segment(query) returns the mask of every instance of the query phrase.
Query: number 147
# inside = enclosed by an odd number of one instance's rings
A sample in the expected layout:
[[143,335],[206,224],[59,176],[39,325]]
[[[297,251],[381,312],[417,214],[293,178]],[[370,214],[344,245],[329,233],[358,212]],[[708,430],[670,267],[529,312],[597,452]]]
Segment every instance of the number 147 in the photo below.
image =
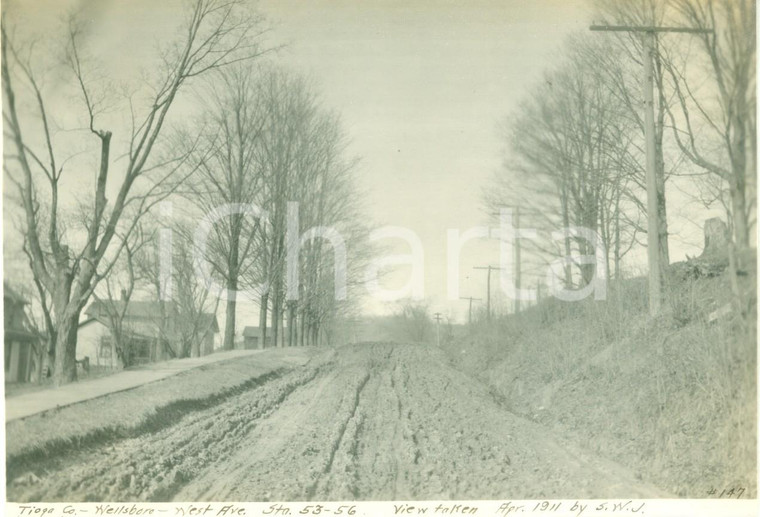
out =
[[746,489],[743,487],[736,488],[737,487],[725,488],[719,492],[716,488],[711,488],[708,492],[708,496],[713,496],[719,498],[730,498],[734,497],[738,499],[742,497]]

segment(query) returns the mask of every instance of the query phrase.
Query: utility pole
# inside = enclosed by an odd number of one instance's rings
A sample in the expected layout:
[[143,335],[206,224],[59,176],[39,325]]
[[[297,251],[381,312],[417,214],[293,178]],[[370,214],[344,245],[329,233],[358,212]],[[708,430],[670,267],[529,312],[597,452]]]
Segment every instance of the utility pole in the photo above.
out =
[[491,270],[501,270],[502,268],[489,265],[487,266],[477,266],[472,269],[479,270],[487,270],[487,319],[490,320],[491,318]]
[[[514,259],[514,286],[516,291],[516,295],[514,299],[514,312],[517,313],[521,311],[521,305],[519,297],[519,292],[521,288],[521,239],[515,237],[514,242],[514,249],[513,253]],[[514,221],[513,226],[515,231],[519,231],[520,225],[520,210],[519,206],[514,208]],[[501,213],[491,213],[491,215],[497,216],[501,216]]]
[[468,319],[468,324],[472,324],[472,302],[475,301],[480,301],[483,299],[471,297],[460,297],[460,299],[465,300],[469,300]]
[[[519,313],[521,309],[520,302],[521,278],[521,245],[520,243],[521,239],[515,239],[514,255],[515,265],[514,264],[515,272],[514,280],[516,295],[514,299],[514,310],[515,314]],[[515,229],[519,231],[520,225],[520,207],[515,207],[514,225]]]
[[649,308],[650,316],[657,316],[660,312],[662,301],[662,268],[660,253],[656,166],[653,85],[653,58],[655,34],[662,32],[701,33],[712,33],[712,30],[681,27],[625,26],[591,25],[590,31],[630,32],[641,33],[643,46],[642,55],[644,79],[643,77],[643,87],[646,157],[647,215],[647,227],[649,282]]
[[435,312],[434,316],[436,320],[437,341],[437,345],[440,349],[440,321],[443,315],[439,312]]

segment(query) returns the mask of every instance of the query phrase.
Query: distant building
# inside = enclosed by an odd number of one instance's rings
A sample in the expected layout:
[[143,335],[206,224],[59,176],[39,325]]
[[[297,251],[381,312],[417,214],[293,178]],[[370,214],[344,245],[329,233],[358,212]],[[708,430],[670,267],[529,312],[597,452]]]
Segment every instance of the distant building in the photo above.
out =
[[[113,368],[119,368],[123,366],[116,352],[111,331],[114,314],[124,314],[121,324],[121,335],[129,342],[132,355],[131,364],[166,360],[179,353],[182,347],[183,333],[187,325],[174,302],[107,300],[96,300],[85,311],[86,319],[80,323],[78,332],[77,361],[88,357],[91,365]],[[215,314],[203,313],[198,320],[199,351],[202,356],[213,352],[215,337],[219,331],[218,323]]]
[[12,289],[8,284],[4,282],[4,336],[5,382],[9,383],[20,382],[29,382],[38,380],[41,374],[44,355],[43,344],[32,326],[25,309],[29,302]]
[[254,326],[246,326],[243,331],[243,349],[257,349],[271,347],[272,339],[270,332],[267,334],[266,343],[262,343],[261,338],[261,331],[260,327]]

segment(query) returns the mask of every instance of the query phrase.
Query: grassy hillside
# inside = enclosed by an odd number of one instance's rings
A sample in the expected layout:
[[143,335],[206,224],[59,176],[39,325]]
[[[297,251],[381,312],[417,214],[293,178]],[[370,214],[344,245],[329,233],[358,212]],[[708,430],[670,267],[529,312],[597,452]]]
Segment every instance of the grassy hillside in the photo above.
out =
[[[583,446],[633,469],[639,477],[681,497],[716,497],[725,489],[744,489],[743,498],[756,494],[756,275],[754,256],[744,258],[738,282],[741,295],[733,295],[727,271],[694,261],[671,266],[664,314],[655,320],[648,316],[645,278],[610,283],[607,301],[562,302],[549,298],[515,316],[503,317],[491,323],[478,322],[446,344],[453,361],[483,379],[514,412],[539,422]],[[716,318],[716,310],[724,308],[722,315]]]

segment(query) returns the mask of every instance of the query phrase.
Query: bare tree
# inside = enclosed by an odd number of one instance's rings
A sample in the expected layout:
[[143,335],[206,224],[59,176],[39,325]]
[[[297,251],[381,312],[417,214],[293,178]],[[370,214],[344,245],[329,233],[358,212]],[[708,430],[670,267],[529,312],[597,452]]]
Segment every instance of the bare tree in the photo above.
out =
[[261,101],[266,114],[266,124],[260,143],[260,165],[264,175],[264,183],[261,190],[262,203],[269,216],[269,226],[262,232],[261,248],[264,254],[256,278],[268,287],[260,295],[260,321],[263,342],[267,340],[267,316],[271,302],[272,342],[277,346],[278,340],[284,342],[285,288],[284,277],[285,273],[287,216],[287,201],[297,199],[297,191],[306,179],[310,169],[302,166],[310,160],[319,163],[319,158],[309,146],[309,131],[318,109],[314,95],[304,79],[272,67],[261,79]]
[[109,275],[99,284],[105,296],[100,296],[97,289],[92,293],[97,303],[96,310],[101,311],[108,323],[109,332],[111,337],[111,356],[118,358],[121,367],[128,367],[132,365],[135,359],[134,340],[134,331],[126,317],[128,312],[132,296],[142,279],[140,275],[140,269],[134,262],[149,239],[140,228],[131,233],[129,241],[124,244],[123,251],[114,262]]
[[[277,345],[317,342],[323,324],[337,310],[332,279],[328,272],[335,265],[331,252],[323,252],[324,242],[318,238],[304,242],[299,255],[299,299],[286,299],[285,265],[287,254],[288,202],[298,202],[300,231],[312,226],[341,225],[349,229],[358,220],[356,196],[350,176],[354,161],[345,159],[345,141],[336,116],[323,110],[310,84],[302,78],[273,66],[258,68],[237,67],[223,72],[210,97],[217,99],[205,109],[201,119],[204,128],[201,142],[190,155],[189,167],[195,171],[183,188],[192,204],[206,215],[221,207],[260,207],[264,213],[250,214],[235,210],[216,219],[203,258],[229,291],[245,288],[259,296],[261,340],[268,343],[268,317],[271,309],[271,326],[273,341]],[[231,349],[234,335],[236,300],[227,298],[225,347]],[[287,321],[287,336],[283,330]]]
[[[702,29],[713,29],[714,33],[695,35],[700,44],[702,60],[691,55],[689,61],[676,59],[679,52],[666,50],[665,65],[677,105],[668,111],[676,143],[692,163],[724,180],[728,186],[734,239],[739,247],[748,247],[754,209],[754,182],[756,171],[756,6],[753,0],[672,0],[671,4],[677,12],[684,25]],[[705,69],[708,73],[709,83],[704,85]]]
[[[62,229],[63,208],[59,197],[61,184],[72,175],[65,168],[51,128],[51,103],[47,102],[49,92],[35,74],[34,54],[12,39],[5,17],[2,26],[2,72],[6,149],[4,169],[7,178],[16,188],[24,209],[27,245],[34,277],[50,299],[52,326],[55,330],[55,383],[62,384],[76,379],[76,334],[79,315],[101,279],[108,273],[127,239],[114,240],[117,230],[127,237],[150,206],[167,195],[169,180],[186,157],[179,156],[165,164],[150,161],[164,127],[167,115],[181,90],[190,79],[208,72],[258,55],[259,21],[238,0],[196,0],[189,7],[181,38],[160,55],[162,66],[144,110],[139,114],[130,102],[128,114],[132,121],[121,174],[112,174],[112,131],[102,125],[101,118],[104,102],[87,75],[80,29],[75,20],[70,22],[65,49],[65,61],[70,77],[79,89],[89,135],[99,144],[96,153],[99,162],[93,200],[83,221],[83,243]],[[19,108],[20,96],[34,104],[41,124],[28,123]],[[117,193],[110,203],[106,195],[113,191]]]
[[[639,210],[635,176],[639,173],[632,136],[634,126],[626,114],[626,107],[614,93],[590,56],[595,55],[587,39],[575,38],[566,63],[544,76],[543,84],[537,87],[508,122],[505,129],[508,146],[505,169],[497,174],[485,197],[486,204],[492,213],[505,206],[520,206],[524,219],[532,227],[551,229],[579,226],[598,232],[604,241],[608,266],[613,260],[618,273],[621,258],[630,249],[637,229],[632,227],[625,211],[636,214]],[[594,253],[587,239],[573,237],[567,232],[558,249],[533,241],[527,241],[528,249],[539,257],[558,255],[570,257],[574,250],[585,256]],[[582,283],[587,283],[594,275],[594,264],[578,264],[576,269]],[[566,263],[563,280],[568,288],[574,284],[572,263]]]
[[206,216],[223,207],[230,207],[230,212],[214,222],[212,233],[205,251],[205,260],[211,265],[213,274],[222,280],[227,291],[226,318],[223,345],[226,351],[234,347],[237,298],[241,280],[255,264],[256,243],[261,240],[260,231],[263,222],[257,214],[247,214],[246,210],[259,203],[263,177],[259,163],[259,142],[267,120],[261,105],[257,69],[243,64],[220,72],[209,85],[208,92],[204,97],[211,100],[202,116],[203,131],[202,142],[192,155],[189,167],[195,170],[188,183],[187,199]]
[[212,294],[200,280],[197,273],[199,269],[197,262],[199,255],[194,252],[192,236],[187,225],[179,225],[174,233],[178,238],[173,241],[174,258],[172,263],[174,276],[172,294],[172,299],[176,306],[178,319],[177,324],[180,341],[179,357],[199,357],[202,353],[201,344],[206,334],[210,330],[211,320],[216,314],[220,299]]
[[[304,129],[302,149],[298,154],[297,175],[300,179],[293,194],[300,204],[299,215],[301,228],[330,226],[339,232],[345,244],[352,249],[352,260],[358,260],[362,232],[357,201],[358,197],[351,176],[356,161],[346,157],[346,143],[337,117],[327,112],[316,114]],[[297,341],[297,327],[294,322],[300,320],[301,343],[318,344],[322,330],[328,330],[338,310],[345,310],[348,305],[335,298],[335,268],[343,266],[336,264],[334,252],[323,238],[316,238],[303,243],[300,254],[299,299],[288,301],[288,343],[293,346]],[[347,283],[351,268],[347,266],[346,277]]]

